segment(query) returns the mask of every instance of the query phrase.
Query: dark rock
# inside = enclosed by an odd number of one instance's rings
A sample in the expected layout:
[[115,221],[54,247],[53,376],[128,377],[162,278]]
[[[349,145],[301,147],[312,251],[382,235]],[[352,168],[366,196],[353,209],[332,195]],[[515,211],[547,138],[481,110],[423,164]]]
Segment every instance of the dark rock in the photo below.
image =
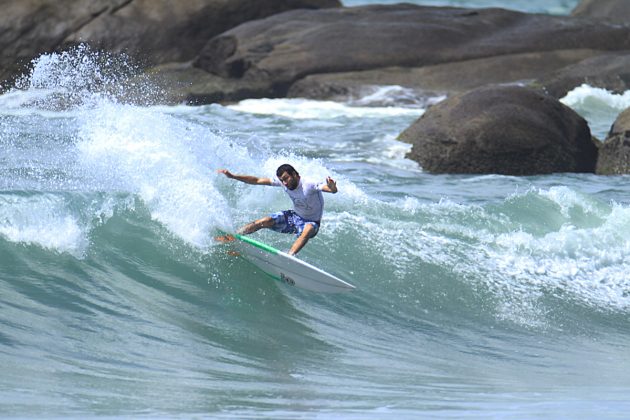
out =
[[597,162],[596,173],[600,175],[607,175],[630,174],[630,109],[627,109],[620,114],[613,125],[607,138],[601,146],[599,150],[599,156]]
[[572,11],[572,16],[594,18],[624,24],[630,21],[630,2],[627,0],[584,0]]
[[88,40],[91,45],[113,52],[125,52],[133,56],[140,56],[149,64],[163,63],[177,61],[188,61],[194,58],[210,38],[247,21],[265,17],[292,9],[309,9],[340,6],[339,0],[189,0],[177,2],[170,0],[131,0],[123,7],[94,19],[66,40],[77,42]]
[[[185,63],[169,63],[151,68],[145,75],[149,78],[150,84],[163,93],[158,102],[169,104],[183,104],[198,105],[210,103],[231,103],[243,98],[252,97],[260,97],[265,90],[265,86],[258,87],[254,84],[244,85],[237,81],[216,76],[198,68],[193,67],[189,61]],[[131,96],[130,101],[137,103],[146,101],[138,101],[134,98],[145,96],[141,92],[137,93],[127,90]],[[138,86],[144,86],[138,82]]]
[[623,52],[601,54],[595,57],[589,58],[560,70],[550,76],[539,81],[539,83],[545,90],[549,94],[557,98],[563,97],[571,90],[578,86],[584,84],[609,90],[617,93],[621,93],[630,89],[630,51],[621,51]]
[[414,68],[390,67],[379,69],[354,72],[320,74],[310,75],[292,85],[287,96],[326,100],[344,100],[355,99],[363,95],[375,86],[396,85],[417,91],[420,96],[430,92],[452,95],[490,84],[529,83],[538,78],[549,77],[556,71],[601,53],[593,50],[562,50],[559,51],[540,52],[506,55]]
[[277,13],[298,8],[340,7],[340,0],[190,0],[175,2],[171,0],[4,0],[0,23],[0,81],[23,72],[24,66],[37,56],[81,42],[89,43],[93,48],[106,50],[110,52],[124,52],[148,66],[167,62],[192,60],[212,36],[249,20],[262,18]]
[[129,0],[60,0],[53,2],[45,0],[13,0],[3,2],[0,17],[0,80],[4,81],[22,73],[30,60],[44,52],[50,52],[59,46],[67,36],[78,30],[95,18],[105,13],[110,12],[127,3]]
[[400,139],[413,145],[409,157],[420,163],[424,170],[435,173],[458,173],[522,175],[544,174],[558,172],[594,172],[597,155],[597,149],[593,141],[586,121],[576,113],[555,99],[536,91],[520,87],[492,86],[477,89],[448,99],[428,109],[424,115],[400,135]]
[[195,65],[224,78],[241,79],[245,85],[251,81],[268,83],[268,96],[285,96],[293,83],[310,75],[380,69],[387,67],[421,67],[510,55],[582,50],[617,50],[630,49],[629,28],[616,25],[610,25],[597,21],[514,12],[501,9],[469,9],[425,7],[405,4],[315,10],[297,10],[275,15],[265,19],[245,23],[214,38],[203,49]]

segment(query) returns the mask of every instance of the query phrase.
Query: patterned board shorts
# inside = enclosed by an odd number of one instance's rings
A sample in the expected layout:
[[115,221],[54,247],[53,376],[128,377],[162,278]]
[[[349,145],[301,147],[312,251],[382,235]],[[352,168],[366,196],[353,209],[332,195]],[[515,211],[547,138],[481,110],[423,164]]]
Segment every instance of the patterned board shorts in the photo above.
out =
[[299,237],[308,223],[315,228],[310,237],[316,236],[319,230],[320,222],[306,220],[301,217],[292,210],[286,210],[270,214],[270,217],[274,220],[274,225],[270,227],[273,230],[282,233],[294,233]]

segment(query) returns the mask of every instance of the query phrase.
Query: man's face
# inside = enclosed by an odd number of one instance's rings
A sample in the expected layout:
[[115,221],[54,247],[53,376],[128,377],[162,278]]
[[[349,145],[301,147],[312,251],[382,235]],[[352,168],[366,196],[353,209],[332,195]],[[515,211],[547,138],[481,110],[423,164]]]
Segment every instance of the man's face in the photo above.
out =
[[294,190],[298,186],[299,180],[299,175],[293,174],[295,175],[292,175],[285,171],[280,175],[279,179],[286,188],[290,190]]

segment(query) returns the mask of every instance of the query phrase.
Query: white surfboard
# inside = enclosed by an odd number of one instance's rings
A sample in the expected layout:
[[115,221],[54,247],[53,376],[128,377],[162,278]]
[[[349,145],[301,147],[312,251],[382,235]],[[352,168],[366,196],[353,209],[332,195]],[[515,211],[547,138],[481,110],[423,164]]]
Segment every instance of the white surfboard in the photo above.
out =
[[346,292],[356,289],[354,286],[310,264],[268,245],[246,236],[235,234],[229,234],[237,240],[232,242],[245,259],[253,264],[265,273],[275,279],[290,285],[316,292],[327,293],[335,293]]

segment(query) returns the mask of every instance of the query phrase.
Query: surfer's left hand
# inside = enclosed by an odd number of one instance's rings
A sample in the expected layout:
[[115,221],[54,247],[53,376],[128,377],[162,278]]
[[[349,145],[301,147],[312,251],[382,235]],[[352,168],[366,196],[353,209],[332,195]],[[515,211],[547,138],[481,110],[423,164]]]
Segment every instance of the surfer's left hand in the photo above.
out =
[[336,181],[332,178],[329,175],[326,179],[326,182],[328,187],[331,192],[337,192],[337,190]]

